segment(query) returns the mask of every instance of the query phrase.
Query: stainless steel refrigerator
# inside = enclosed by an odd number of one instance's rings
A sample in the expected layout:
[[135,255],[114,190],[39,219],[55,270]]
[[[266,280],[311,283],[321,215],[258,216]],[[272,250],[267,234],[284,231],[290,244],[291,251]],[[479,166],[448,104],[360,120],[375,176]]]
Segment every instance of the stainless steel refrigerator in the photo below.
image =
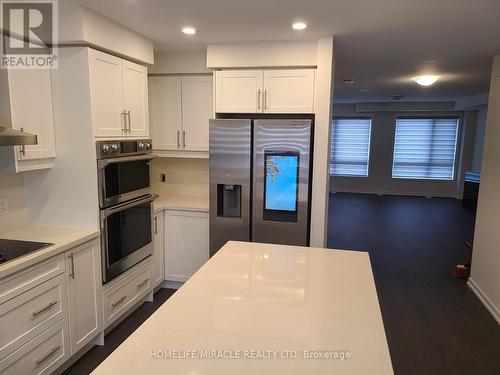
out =
[[209,161],[210,219],[210,255],[214,254],[229,240],[248,241],[307,246],[309,242],[310,212],[310,194],[313,127],[311,119],[293,119],[289,120],[277,119],[215,119],[210,121],[209,127],[210,157]]

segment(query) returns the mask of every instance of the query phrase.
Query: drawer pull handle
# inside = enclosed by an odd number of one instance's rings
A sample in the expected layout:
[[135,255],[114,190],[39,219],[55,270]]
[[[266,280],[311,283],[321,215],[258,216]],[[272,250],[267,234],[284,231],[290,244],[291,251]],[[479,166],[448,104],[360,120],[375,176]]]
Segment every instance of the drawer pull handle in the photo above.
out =
[[127,297],[128,296],[122,296],[119,300],[111,305],[112,308],[114,308],[123,302]]
[[32,313],[33,318],[35,318],[49,309],[54,306],[59,302],[57,301],[52,301],[46,306]]
[[36,361],[36,366],[39,366],[48,359],[52,356],[60,349],[61,349],[61,346],[57,346],[57,347],[52,348],[45,356],[37,360]]
[[137,288],[140,288],[147,284],[149,282],[149,278],[147,279],[144,280],[144,281],[137,285]]

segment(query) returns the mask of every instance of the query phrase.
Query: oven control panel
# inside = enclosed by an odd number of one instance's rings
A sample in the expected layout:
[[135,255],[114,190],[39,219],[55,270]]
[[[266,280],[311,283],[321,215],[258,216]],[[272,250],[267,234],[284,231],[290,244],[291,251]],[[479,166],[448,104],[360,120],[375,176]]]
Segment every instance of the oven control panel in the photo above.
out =
[[109,141],[100,141],[96,142],[97,154],[97,159],[102,159],[114,157],[120,157],[132,155],[136,155],[150,153],[152,152],[152,143],[151,139],[144,139],[140,140],[135,140],[117,141],[113,140]]

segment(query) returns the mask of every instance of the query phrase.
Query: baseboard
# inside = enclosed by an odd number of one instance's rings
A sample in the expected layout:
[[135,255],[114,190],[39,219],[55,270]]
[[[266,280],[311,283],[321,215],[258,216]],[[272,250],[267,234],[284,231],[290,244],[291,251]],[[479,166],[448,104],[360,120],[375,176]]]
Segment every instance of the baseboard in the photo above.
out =
[[471,278],[469,278],[467,284],[469,287],[483,304],[486,308],[488,310],[498,323],[500,326],[500,312],[498,309],[491,301],[487,296]]
[[173,289],[178,289],[185,283],[183,282],[173,281],[169,280],[165,280],[160,284],[162,288]]

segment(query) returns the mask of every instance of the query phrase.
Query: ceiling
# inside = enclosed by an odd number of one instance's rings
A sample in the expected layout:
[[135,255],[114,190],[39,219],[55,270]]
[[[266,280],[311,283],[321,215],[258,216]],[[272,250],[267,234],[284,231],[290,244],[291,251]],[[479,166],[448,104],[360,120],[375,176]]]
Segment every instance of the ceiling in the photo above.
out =
[[[393,100],[389,97],[394,94],[404,94],[404,100],[453,100],[488,92],[492,57],[500,52],[500,0],[246,0],[73,0],[153,40],[157,51],[204,49],[207,43],[221,42],[314,39],[320,36],[334,35],[336,66],[335,102],[344,102]],[[411,78],[421,74],[437,74],[443,78],[433,87],[423,88],[416,85]],[[290,26],[296,19],[307,22],[308,28],[302,31],[293,31]],[[196,27],[197,35],[185,36],[180,30],[187,25]],[[344,85],[342,80],[353,78],[357,81],[351,86]]]

